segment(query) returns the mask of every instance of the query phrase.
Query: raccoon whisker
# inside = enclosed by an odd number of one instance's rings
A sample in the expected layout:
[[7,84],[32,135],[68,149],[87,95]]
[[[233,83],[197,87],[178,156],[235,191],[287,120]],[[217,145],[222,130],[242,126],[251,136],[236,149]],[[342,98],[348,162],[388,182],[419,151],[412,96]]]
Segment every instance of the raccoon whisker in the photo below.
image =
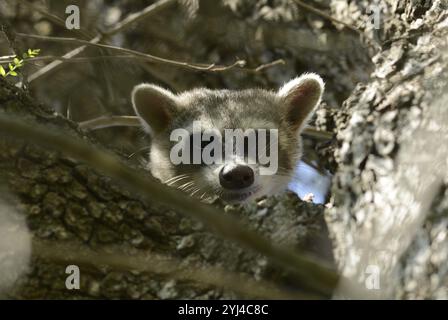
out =
[[143,147],[132,153],[128,156],[128,159],[130,159],[136,155],[137,154],[145,150],[151,149],[150,148],[150,146],[146,146],[148,147]]
[[[184,178],[189,178],[191,179],[184,183],[192,182],[194,180],[190,178],[192,177],[187,176]],[[175,180],[178,182],[184,179],[183,176],[181,180],[179,177],[179,180]]]
[[146,167],[148,165],[148,161],[147,160],[143,158],[140,158],[137,160],[140,166],[142,167]]
[[186,190],[185,189],[190,187],[195,184],[193,183],[195,182],[191,181],[189,182],[188,182],[178,187],[178,189],[182,190]]
[[197,187],[194,185],[193,185],[188,188],[184,190],[184,192],[189,193],[193,190],[196,190]]
[[186,174],[180,174],[182,175],[178,175],[170,178],[164,181],[165,184],[167,184],[171,182],[173,182],[173,180],[176,180],[177,182],[177,179],[187,177],[190,175]]
[[178,175],[173,177],[172,177],[164,181],[163,183],[167,184],[173,181],[174,180],[182,177],[186,175]]
[[189,193],[192,189],[193,191],[195,187],[193,186],[195,185],[191,185],[181,190],[187,193]]
[[198,188],[194,181],[192,181],[192,182],[189,186],[184,189],[184,192],[190,193],[192,191],[197,189]]
[[192,193],[191,191],[190,196],[194,196],[194,195],[202,190],[202,187],[195,186],[192,190]]
[[188,176],[185,177],[181,177],[175,180],[168,183],[167,184],[168,186],[172,186],[172,185],[181,181],[185,179],[191,178]]
[[206,186],[200,186],[198,192],[201,193],[202,193],[200,197],[201,200],[203,197],[203,196],[208,194],[206,190],[204,190],[204,187]]
[[[201,200],[205,198],[205,200],[210,200],[214,197],[211,196],[216,194],[215,193],[211,194],[208,192],[206,191],[205,190],[199,198],[200,200],[201,198]],[[201,192],[203,191],[202,189]]]
[[199,190],[200,192],[201,188],[196,188],[196,190],[190,194],[190,196],[194,196],[194,194],[196,194]]

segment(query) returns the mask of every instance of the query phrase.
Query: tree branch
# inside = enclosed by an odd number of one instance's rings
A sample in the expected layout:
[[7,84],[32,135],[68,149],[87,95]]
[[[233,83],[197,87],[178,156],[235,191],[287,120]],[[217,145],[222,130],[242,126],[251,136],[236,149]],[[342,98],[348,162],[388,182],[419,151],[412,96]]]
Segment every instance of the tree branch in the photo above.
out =
[[112,50],[129,54],[149,62],[153,62],[180,67],[197,71],[218,72],[223,72],[234,68],[238,68],[242,70],[257,72],[279,64],[284,64],[284,60],[280,59],[267,64],[262,65],[252,69],[243,67],[247,64],[245,60],[238,60],[230,65],[222,65],[198,63],[192,63],[173,60],[160,57],[120,47],[95,43],[88,41],[74,38],[54,37],[16,33],[16,36],[30,38],[32,38],[49,41],[53,41],[70,42]]
[[64,265],[73,264],[97,268],[107,266],[120,271],[127,271],[131,270],[146,273],[153,273],[167,276],[167,278],[185,281],[194,281],[227,289],[250,298],[279,299],[315,299],[319,297],[295,292],[289,292],[268,281],[256,280],[244,274],[230,272],[218,267],[203,266],[190,263],[186,264],[174,258],[169,257],[149,252],[140,252],[131,254],[123,252],[122,248],[108,246],[92,249],[75,243],[47,241],[34,238],[32,248],[33,255],[51,262]]
[[52,133],[39,125],[30,125],[5,115],[0,115],[0,133],[55,148],[67,155],[85,162],[94,168],[123,183],[131,190],[142,195],[146,201],[156,201],[181,213],[197,219],[220,236],[241,244],[248,248],[271,258],[272,262],[284,267],[301,283],[306,287],[322,294],[331,294],[338,280],[338,275],[330,268],[315,258],[303,253],[301,254],[279,246],[251,231],[247,230],[240,226],[238,221],[221,210],[200,202],[182,193],[177,190],[161,184],[150,178],[128,167],[106,152],[94,149],[84,142],[60,133]]
[[[178,0],[161,0],[157,2],[148,6],[144,9],[138,13],[132,14],[116,24],[114,27],[100,35],[98,35],[91,40],[90,39],[90,43],[98,43],[111,36],[115,34],[128,28],[136,22],[137,22],[152,15],[158,14],[161,11],[176,3]],[[47,75],[53,71],[62,64],[63,64],[65,60],[57,60],[47,65],[38,71],[29,76],[27,81],[30,83],[35,80],[45,75]],[[64,59],[69,59],[74,57],[81,53],[85,50],[86,46],[84,45],[72,50],[64,55]],[[19,87],[22,84],[18,84]]]

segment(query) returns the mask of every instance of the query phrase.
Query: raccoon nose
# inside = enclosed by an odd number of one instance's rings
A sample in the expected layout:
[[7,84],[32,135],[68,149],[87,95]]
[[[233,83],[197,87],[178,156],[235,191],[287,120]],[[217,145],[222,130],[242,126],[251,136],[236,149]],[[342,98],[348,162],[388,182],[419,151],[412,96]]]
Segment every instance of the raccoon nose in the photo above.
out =
[[254,173],[252,169],[248,166],[244,165],[237,165],[236,167],[230,168],[226,166],[223,167],[219,174],[219,180],[222,187],[226,189],[242,189],[248,187],[252,185],[254,181]]

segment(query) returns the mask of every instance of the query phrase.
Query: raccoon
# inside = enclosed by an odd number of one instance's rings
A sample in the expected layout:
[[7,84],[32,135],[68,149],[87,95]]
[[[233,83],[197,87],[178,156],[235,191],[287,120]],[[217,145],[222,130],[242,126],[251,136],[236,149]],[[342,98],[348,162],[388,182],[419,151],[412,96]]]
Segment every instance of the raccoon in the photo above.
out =
[[[272,195],[285,191],[292,177],[296,166],[302,154],[302,143],[300,135],[321,99],[325,84],[318,74],[304,74],[289,81],[277,91],[272,91],[261,89],[233,90],[212,90],[204,88],[195,89],[178,94],[173,93],[154,84],[141,84],[136,86],[132,93],[132,104],[144,130],[152,137],[147,168],[151,174],[165,184],[175,187],[201,199],[207,199],[216,196],[229,203],[243,203],[267,195]],[[181,128],[192,135],[185,143],[187,148],[194,148],[191,144],[193,132],[193,123],[200,123],[202,129],[211,129],[223,134],[225,129],[251,129],[257,132],[276,132],[277,140],[270,156],[275,156],[278,163],[276,172],[269,175],[259,174],[266,164],[261,164],[258,158],[249,162],[248,153],[229,156],[219,163],[206,164],[202,163],[172,164],[172,150],[178,141],[173,141],[171,134],[174,130]],[[202,140],[199,148],[204,149],[210,142]],[[259,143],[260,139],[256,139],[255,144]],[[268,148],[272,148],[272,142]]]

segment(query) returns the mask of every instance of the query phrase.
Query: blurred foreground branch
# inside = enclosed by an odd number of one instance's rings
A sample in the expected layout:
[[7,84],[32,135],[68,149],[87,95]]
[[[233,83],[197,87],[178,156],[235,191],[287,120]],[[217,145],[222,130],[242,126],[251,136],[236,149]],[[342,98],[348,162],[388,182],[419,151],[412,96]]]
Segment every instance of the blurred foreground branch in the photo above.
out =
[[222,211],[208,205],[201,203],[174,189],[161,184],[147,177],[142,176],[107,153],[93,148],[81,141],[59,133],[52,133],[40,126],[30,125],[9,116],[0,115],[0,130],[2,134],[24,139],[56,149],[67,155],[85,162],[100,171],[124,183],[129,189],[142,195],[146,201],[156,201],[179,212],[197,219],[212,230],[223,237],[237,242],[272,259],[273,263],[279,264],[289,270],[296,279],[306,287],[322,294],[330,294],[338,280],[338,275],[323,263],[305,254],[300,254],[279,246],[251,231],[247,230],[240,226],[239,222]]
[[226,289],[239,293],[250,298],[279,299],[309,299],[316,298],[316,296],[301,294],[294,292],[289,292],[282,289],[270,282],[261,280],[257,281],[247,275],[239,273],[233,273],[218,267],[205,267],[188,263],[183,263],[176,259],[170,257],[148,252],[129,255],[117,247],[106,247],[93,249],[73,243],[55,243],[52,241],[43,241],[34,237],[32,249],[33,255],[45,260],[64,265],[73,264],[90,267],[99,268],[103,266],[108,266],[115,270],[123,271],[127,271],[131,270],[150,274],[152,273],[164,275],[168,278],[184,281],[196,281]]

